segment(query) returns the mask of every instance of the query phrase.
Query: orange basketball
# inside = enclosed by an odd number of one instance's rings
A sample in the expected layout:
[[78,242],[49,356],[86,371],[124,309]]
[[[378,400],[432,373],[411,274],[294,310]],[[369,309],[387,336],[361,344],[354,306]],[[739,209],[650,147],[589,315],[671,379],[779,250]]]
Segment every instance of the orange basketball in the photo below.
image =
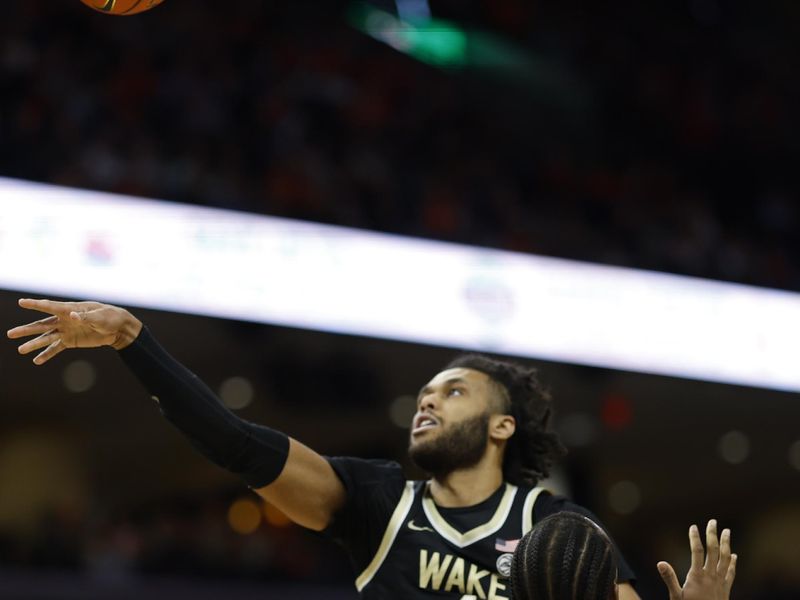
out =
[[107,14],[120,15],[130,15],[146,11],[160,4],[164,0],[80,0],[86,5],[93,9]]

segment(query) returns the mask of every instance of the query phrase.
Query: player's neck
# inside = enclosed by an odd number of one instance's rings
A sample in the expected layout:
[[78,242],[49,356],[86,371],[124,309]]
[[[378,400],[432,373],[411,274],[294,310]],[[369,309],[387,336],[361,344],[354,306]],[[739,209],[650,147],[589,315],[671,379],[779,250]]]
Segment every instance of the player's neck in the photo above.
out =
[[478,504],[491,496],[500,486],[503,482],[502,470],[492,461],[486,457],[475,466],[468,469],[458,470],[439,478],[431,479],[430,492],[434,501],[439,506],[445,508],[463,507]]

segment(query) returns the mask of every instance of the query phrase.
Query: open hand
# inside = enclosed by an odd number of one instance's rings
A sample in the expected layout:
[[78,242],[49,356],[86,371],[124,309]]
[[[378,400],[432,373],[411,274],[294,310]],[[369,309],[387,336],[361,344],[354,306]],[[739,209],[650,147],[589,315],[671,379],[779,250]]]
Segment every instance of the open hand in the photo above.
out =
[[690,526],[689,535],[691,554],[691,565],[682,589],[675,572],[669,563],[662,561],[657,566],[660,574],[669,591],[670,600],[728,600],[735,575],[737,558],[736,554],[731,554],[729,529],[724,529],[719,539],[717,537],[717,521],[712,519],[708,523],[706,530],[707,555],[704,550],[697,525]]
[[142,324],[126,310],[115,306],[94,302],[62,302],[47,300],[21,299],[18,304],[24,308],[46,313],[50,316],[31,323],[13,328],[7,332],[9,338],[16,339],[35,335],[39,336],[20,345],[18,351],[24,355],[45,348],[32,361],[38,365],[43,364],[64,350],[70,348],[90,348],[104,346],[111,346],[118,350],[130,344],[139,334]]

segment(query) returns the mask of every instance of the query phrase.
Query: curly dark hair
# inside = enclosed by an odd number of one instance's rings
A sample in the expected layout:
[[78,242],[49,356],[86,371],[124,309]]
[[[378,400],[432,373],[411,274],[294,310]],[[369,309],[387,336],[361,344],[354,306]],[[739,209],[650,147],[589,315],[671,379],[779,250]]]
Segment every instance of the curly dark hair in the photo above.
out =
[[516,431],[508,441],[503,460],[503,474],[505,480],[515,485],[533,485],[549,475],[551,464],[567,453],[557,434],[552,428],[552,400],[550,394],[539,382],[536,369],[478,354],[463,354],[454,359],[443,369],[464,368],[483,372],[498,387],[503,407],[516,419]]

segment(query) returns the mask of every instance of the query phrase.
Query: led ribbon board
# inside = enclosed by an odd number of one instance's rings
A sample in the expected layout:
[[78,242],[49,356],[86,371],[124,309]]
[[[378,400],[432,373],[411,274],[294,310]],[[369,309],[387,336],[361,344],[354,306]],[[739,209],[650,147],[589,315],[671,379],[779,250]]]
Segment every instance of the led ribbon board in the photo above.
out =
[[95,299],[128,305],[498,353],[627,370],[796,391],[800,390],[800,371],[796,364],[800,342],[800,295],[740,285],[402,237],[270,217],[78,190],[0,178],[0,287],[32,294]]

